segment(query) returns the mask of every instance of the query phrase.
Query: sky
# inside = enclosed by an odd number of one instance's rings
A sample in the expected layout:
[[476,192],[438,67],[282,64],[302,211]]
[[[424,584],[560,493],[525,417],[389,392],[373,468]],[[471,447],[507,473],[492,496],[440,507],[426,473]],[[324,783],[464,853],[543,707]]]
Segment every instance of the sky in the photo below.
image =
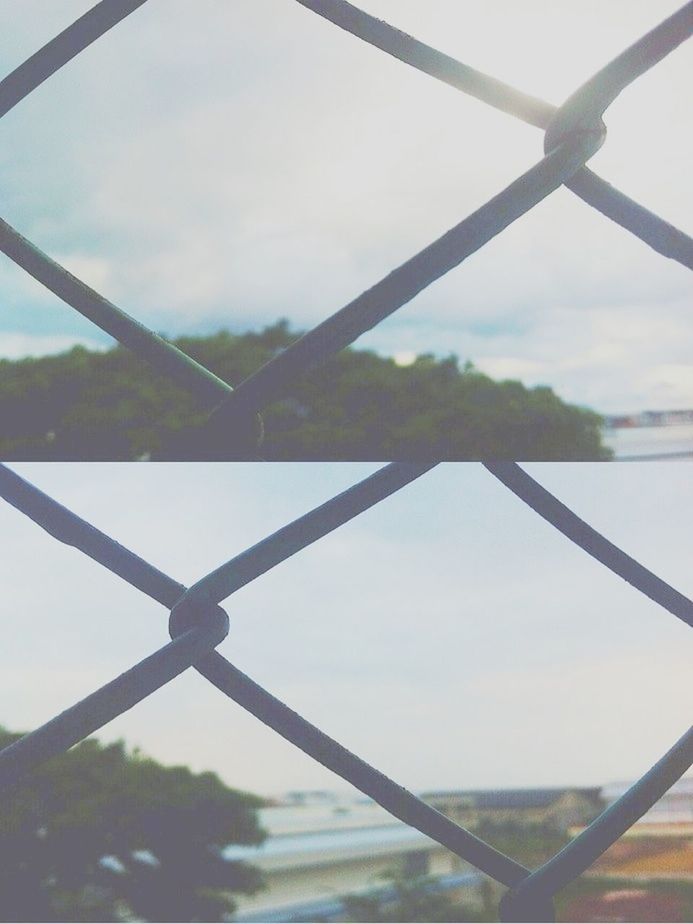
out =
[[[223,604],[232,626],[219,650],[237,666],[356,753],[410,789],[588,785],[634,779],[655,762],[691,724],[691,629],[583,553],[525,506],[478,464],[442,465],[237,592]],[[364,464],[240,464],[92,465],[12,464],[13,470],[173,577],[187,584],[375,469]],[[167,611],[76,550],[60,543],[0,499],[1,575],[8,627],[0,656],[0,724],[19,731],[36,727],[167,642]],[[228,784],[267,795],[308,787],[345,791],[344,783],[254,719],[190,670],[97,733],[104,742],[119,738],[166,763],[216,770]],[[690,552],[691,478],[686,464],[528,464],[530,473],[606,536],[689,597],[693,592]]]
[[[299,330],[322,320],[484,203],[542,157],[541,133],[373,49],[290,0],[150,0],[4,116],[0,130],[0,192],[3,218],[57,260],[144,323],[167,335],[256,330],[285,316]],[[551,385],[563,398],[608,413],[693,406],[691,291],[688,270],[663,258],[562,188],[357,343],[405,363],[418,353],[455,354],[494,376]],[[591,74],[679,6],[679,2],[640,0],[522,0],[362,0],[363,8],[483,71],[558,105]],[[690,213],[690,46],[682,46],[625,91],[607,112],[608,140],[589,165],[605,178],[685,231]],[[2,256],[0,260],[0,356],[42,355],[79,343],[104,348],[110,339]],[[86,0],[0,0],[0,71],[7,73],[92,5]]]

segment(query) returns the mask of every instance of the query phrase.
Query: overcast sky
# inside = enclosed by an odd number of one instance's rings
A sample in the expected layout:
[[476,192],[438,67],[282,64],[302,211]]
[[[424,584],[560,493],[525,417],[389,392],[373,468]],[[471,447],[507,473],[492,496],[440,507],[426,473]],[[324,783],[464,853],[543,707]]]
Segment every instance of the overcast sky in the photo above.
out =
[[[232,630],[219,649],[243,670],[353,750],[410,788],[525,786],[601,783],[635,778],[653,764],[689,726],[691,715],[691,637],[689,628],[584,554],[526,507],[478,464],[441,466],[252,583],[225,602]],[[166,610],[75,550],[60,543],[0,500],[1,574],[7,627],[0,657],[0,723],[15,730],[35,727],[164,644],[168,638]],[[16,471],[178,580],[188,583],[373,470],[373,466],[348,464],[258,465],[89,465],[15,464]],[[193,672],[186,673],[98,733],[104,741],[122,737],[160,760],[216,770],[229,784],[268,794],[304,787],[344,788],[340,780],[255,720]],[[532,464],[526,469],[597,528],[689,597],[693,592],[690,551],[691,480],[688,465],[608,465]]]
[[[228,328],[241,333],[287,317],[299,329],[323,319],[487,200],[542,157],[542,133],[384,55],[288,0],[150,0],[6,115],[1,125],[0,186],[3,217],[43,249],[144,322],[170,336]],[[416,352],[455,353],[495,376],[552,385],[564,398],[608,411],[693,406],[689,271],[655,253],[562,189],[358,343],[405,360]],[[669,0],[521,0],[363,0],[361,6],[464,61],[558,104],[592,73],[680,5]],[[628,89],[607,112],[608,141],[590,164],[597,172],[684,230],[690,218],[690,47],[683,46]],[[1,257],[0,356],[52,353],[75,342],[104,346],[109,339]],[[0,66],[5,74],[89,7],[89,0],[0,0]]]

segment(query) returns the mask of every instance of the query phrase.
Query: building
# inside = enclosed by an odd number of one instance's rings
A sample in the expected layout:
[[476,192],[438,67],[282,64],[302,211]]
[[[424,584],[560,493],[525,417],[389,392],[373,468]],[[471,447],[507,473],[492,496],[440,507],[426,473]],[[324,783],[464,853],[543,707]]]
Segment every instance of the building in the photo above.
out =
[[288,922],[314,919],[339,920],[343,908],[342,897],[355,894],[378,894],[385,899],[392,890],[385,877],[392,872],[410,877],[434,876],[438,887],[471,904],[480,903],[480,890],[484,877],[471,866],[417,830],[410,828],[371,801],[347,802],[320,793],[313,801],[309,796],[292,797],[290,803],[260,810],[260,823],[270,834],[260,847],[232,845],[223,852],[228,859],[245,861],[261,869],[267,888],[253,896],[234,896],[238,906],[234,917],[236,921]]
[[586,824],[599,814],[603,806],[600,797],[600,790],[596,788],[546,788],[542,789],[517,789],[431,792],[423,794],[422,799],[464,827],[473,828],[485,822],[543,825],[565,831],[572,826]]
[[683,426],[693,423],[693,409],[678,409],[676,410],[669,410],[653,411],[647,410],[632,414],[610,415],[604,415],[604,420],[607,427],[612,428]]
[[[678,830],[685,829],[693,832],[693,777],[686,777],[676,782],[658,801],[649,811],[642,816],[633,828],[633,833],[654,834],[658,829],[662,830],[671,829]],[[601,792],[604,802],[608,805],[613,803],[632,785],[628,783],[613,783],[602,788]]]

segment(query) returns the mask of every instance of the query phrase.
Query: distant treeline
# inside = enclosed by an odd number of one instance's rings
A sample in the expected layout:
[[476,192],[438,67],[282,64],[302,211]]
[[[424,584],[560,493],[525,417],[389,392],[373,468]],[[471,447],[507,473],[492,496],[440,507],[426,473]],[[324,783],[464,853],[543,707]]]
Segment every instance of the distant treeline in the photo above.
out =
[[[601,441],[602,418],[590,410],[566,404],[548,387],[527,388],[517,381],[497,382],[453,356],[440,360],[424,354],[406,368],[366,350],[346,349],[296,382],[285,399],[263,409],[264,438],[259,455],[268,460],[334,459],[371,460],[429,458],[547,460],[597,460],[611,458]],[[95,460],[174,459],[254,457],[252,448],[239,445],[235,430],[216,432],[205,423],[209,416],[186,391],[150,369],[147,363],[121,347],[100,353],[77,347],[61,355],[15,361],[0,361],[0,457],[6,460]],[[225,332],[202,338],[180,338],[176,345],[230,384],[238,383],[297,338],[284,321],[260,332],[235,336]],[[255,429],[251,420],[245,431]]]

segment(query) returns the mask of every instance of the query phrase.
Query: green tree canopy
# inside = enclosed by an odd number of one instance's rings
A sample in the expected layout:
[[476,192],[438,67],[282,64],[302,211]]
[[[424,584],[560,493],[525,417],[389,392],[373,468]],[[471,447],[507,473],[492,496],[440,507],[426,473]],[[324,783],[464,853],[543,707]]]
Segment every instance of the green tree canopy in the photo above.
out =
[[[610,458],[610,451],[601,444],[601,417],[590,410],[566,404],[548,387],[527,388],[518,381],[494,381],[467,362],[461,368],[455,355],[442,360],[424,354],[406,368],[366,350],[346,349],[293,384],[285,399],[264,409],[265,437],[260,454],[268,460],[340,459],[365,460],[436,458],[470,459],[509,458],[520,460],[590,460]],[[238,444],[232,432],[218,432],[206,424],[208,416],[187,392],[150,369],[145,362],[119,346],[102,354],[78,348],[57,356],[0,363],[0,456],[5,459],[98,460],[228,458],[254,452],[249,442]],[[234,336],[226,332],[203,338],[181,338],[177,345],[230,384],[239,383],[297,337],[283,322],[257,333]],[[254,428],[254,418],[239,429],[251,433]]]
[[[185,767],[166,767],[136,752],[128,753],[122,743],[105,746],[89,739],[38,768],[6,796],[0,809],[0,921],[113,921],[136,918],[147,921],[220,921],[234,909],[229,892],[254,892],[260,885],[259,875],[251,865],[225,860],[221,850],[230,843],[259,844],[265,834],[257,824],[256,811],[261,799],[229,788],[213,773],[195,774]],[[0,749],[5,747],[21,736],[0,729]]]

